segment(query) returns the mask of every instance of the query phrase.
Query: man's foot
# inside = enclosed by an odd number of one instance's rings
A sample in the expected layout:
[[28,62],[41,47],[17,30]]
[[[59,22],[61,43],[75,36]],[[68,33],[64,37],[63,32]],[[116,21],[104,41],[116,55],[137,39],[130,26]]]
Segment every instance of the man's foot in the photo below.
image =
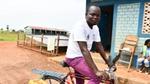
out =
[[145,74],[149,75],[147,74],[149,74],[148,71],[148,67],[145,67]]
[[150,73],[146,72],[144,73],[147,75]]
[[142,70],[137,71],[141,73],[142,73]]
[[138,70],[140,71],[138,72],[142,73],[144,69],[145,68],[142,68]]

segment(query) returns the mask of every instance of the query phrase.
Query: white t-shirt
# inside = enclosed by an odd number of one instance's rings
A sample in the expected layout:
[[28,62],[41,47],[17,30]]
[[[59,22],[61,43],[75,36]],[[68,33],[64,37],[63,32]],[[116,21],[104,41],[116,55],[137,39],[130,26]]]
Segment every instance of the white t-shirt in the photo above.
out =
[[[141,50],[141,52],[143,52],[144,57],[149,57],[150,55],[150,48],[147,48],[147,46],[143,46]],[[147,50],[144,50],[145,49]]]
[[94,25],[92,29],[90,28],[86,22],[87,21],[83,21],[83,22],[76,24],[71,32],[69,39],[67,51],[66,56],[68,58],[82,57],[83,56],[80,49],[78,44],[77,41],[83,41],[87,42],[88,51],[89,49],[90,51],[93,43],[93,41],[98,42],[100,42],[101,41],[98,27],[97,25]]
[[147,51],[146,56],[150,56],[150,48],[147,48]]

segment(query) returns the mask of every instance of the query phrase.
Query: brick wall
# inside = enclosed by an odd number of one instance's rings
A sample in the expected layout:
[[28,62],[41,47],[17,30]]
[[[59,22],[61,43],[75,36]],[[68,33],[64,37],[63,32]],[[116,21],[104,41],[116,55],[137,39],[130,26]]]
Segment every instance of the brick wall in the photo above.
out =
[[115,43],[115,52],[118,52],[118,50],[120,46],[120,45],[124,40],[126,36],[127,35],[131,34],[133,35],[137,35],[138,29],[138,19],[139,15],[140,3],[133,3],[129,4],[119,4],[117,8],[117,16],[116,20],[117,18],[116,25],[116,31],[115,40],[116,38]]

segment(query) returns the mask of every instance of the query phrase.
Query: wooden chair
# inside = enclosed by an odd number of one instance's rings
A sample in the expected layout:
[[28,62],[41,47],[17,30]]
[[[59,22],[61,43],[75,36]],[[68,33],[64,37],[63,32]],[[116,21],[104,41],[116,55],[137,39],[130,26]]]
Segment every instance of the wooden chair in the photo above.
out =
[[[119,53],[121,56],[129,56],[129,61],[125,61],[121,59],[119,59],[119,62],[123,62],[128,64],[128,72],[131,66],[134,54],[137,46],[138,38],[137,36],[133,35],[127,35],[124,41],[121,45],[120,50],[119,48]],[[124,54],[123,55],[123,53],[124,53]],[[125,54],[126,54],[127,55],[125,55]]]

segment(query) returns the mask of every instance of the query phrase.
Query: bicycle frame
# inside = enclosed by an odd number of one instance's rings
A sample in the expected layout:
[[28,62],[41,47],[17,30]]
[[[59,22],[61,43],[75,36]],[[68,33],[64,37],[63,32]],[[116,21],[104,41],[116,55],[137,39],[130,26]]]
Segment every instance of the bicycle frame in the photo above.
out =
[[[110,79],[108,80],[101,80],[106,84],[115,84],[115,73],[114,73],[116,70],[115,66],[113,66],[105,70],[107,74],[108,74]],[[69,76],[71,80],[71,84],[76,84],[75,83],[73,79],[73,78],[77,77],[75,78],[80,78],[85,80],[89,80],[89,78],[85,77],[80,77],[80,74],[79,76],[75,76],[75,73],[71,71],[71,67],[68,67],[70,66],[63,61],[61,64],[63,67],[67,67],[69,72],[68,72],[67,76]],[[116,61],[116,59],[112,61],[115,63]],[[67,80],[67,84],[70,84],[68,81]]]
[[[37,74],[39,74],[43,76],[42,79],[50,79],[48,80],[52,79],[60,82],[60,84],[75,84],[74,79],[75,78],[80,77],[78,78],[83,78],[84,80],[88,80],[88,78],[86,77],[75,76],[74,72],[71,70],[71,66],[70,68],[69,65],[63,61],[62,63],[61,61],[61,65],[64,67],[67,67],[69,71],[67,74],[66,76],[66,74],[52,71],[40,70],[33,69],[32,73],[33,72]],[[106,84],[115,84],[115,73],[114,73],[116,70],[115,66],[113,65],[115,65],[116,61],[120,58],[120,53],[113,59],[112,64],[113,66],[109,67],[107,67],[109,68],[105,70],[108,75],[109,73],[109,78],[111,79],[108,80],[101,80]],[[66,79],[69,77],[70,77],[70,80]],[[48,82],[51,84],[53,83]]]
[[[74,78],[80,78],[85,80],[89,80],[89,78],[83,76],[82,78],[80,75],[75,75],[75,74],[71,69],[71,68],[68,64],[63,61],[62,63],[61,61],[61,65],[64,67],[67,67],[69,72],[68,71],[67,77],[70,77],[70,80],[66,80],[66,83],[68,84],[75,84]],[[71,82],[72,83],[70,83],[70,82]]]
[[[74,78],[81,78],[85,80],[89,80],[89,78],[83,77],[81,77],[77,75],[75,77],[74,71],[73,73],[70,69],[69,71],[67,74],[67,75],[62,73],[51,71],[41,70],[37,69],[33,69],[32,72],[38,74],[42,75],[42,78],[40,79],[47,80],[48,79],[49,80],[49,84],[53,84],[51,81],[51,79],[55,80],[60,82],[60,84],[75,84]],[[115,84],[114,81],[114,72],[109,71],[111,70],[106,70],[106,73],[107,71],[110,77],[110,80],[104,80],[103,82],[106,84]],[[71,69],[69,67],[67,68]]]

